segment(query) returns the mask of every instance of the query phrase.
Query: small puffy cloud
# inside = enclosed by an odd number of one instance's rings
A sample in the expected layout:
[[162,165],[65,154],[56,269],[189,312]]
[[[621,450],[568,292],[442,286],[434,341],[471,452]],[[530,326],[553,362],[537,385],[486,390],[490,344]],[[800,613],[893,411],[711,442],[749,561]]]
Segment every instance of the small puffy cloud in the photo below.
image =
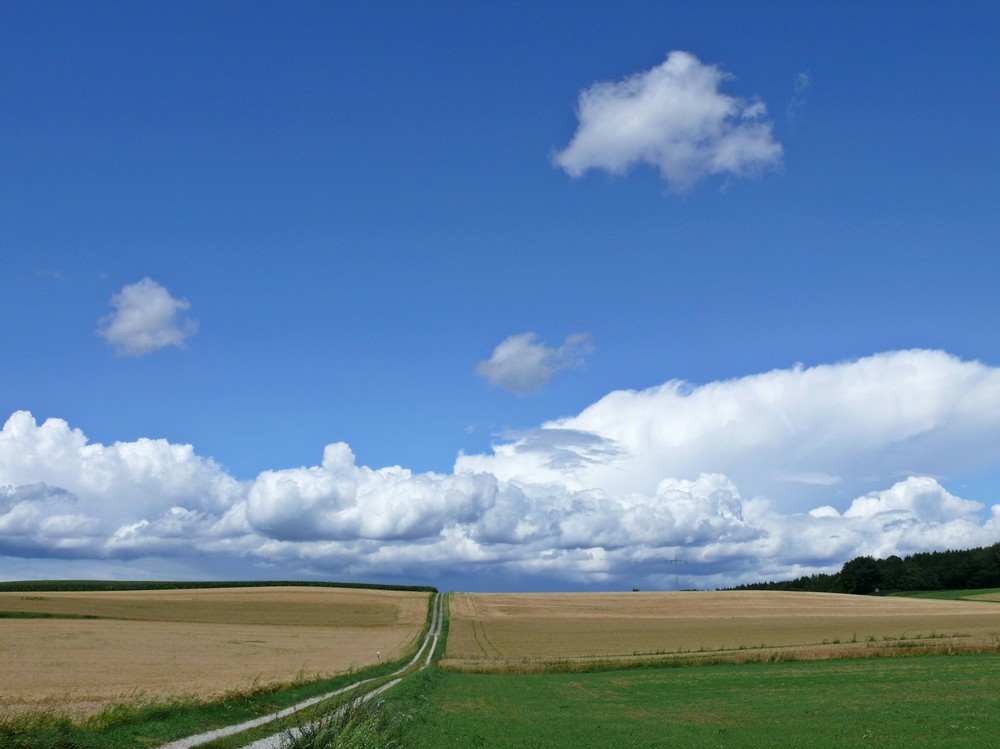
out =
[[721,93],[720,86],[730,77],[714,65],[705,65],[688,52],[672,51],[663,64],[620,81],[596,83],[581,93],[577,111],[579,126],[570,144],[554,156],[554,162],[574,178],[591,169],[603,169],[614,174],[622,174],[634,164],[645,163],[655,166],[673,190],[682,191],[709,175],[722,174],[744,177],[781,164],[782,146],[772,137],[772,123],[766,119],[766,107],[761,101],[748,101]]
[[585,357],[593,351],[592,338],[586,332],[569,335],[560,347],[552,348],[538,341],[535,333],[528,332],[509,336],[495,348],[490,358],[479,363],[475,371],[493,385],[518,394],[526,394],[540,390],[558,371],[581,366]]
[[109,303],[115,311],[99,320],[97,333],[111,344],[119,355],[139,357],[168,346],[183,347],[186,340],[197,332],[198,322],[186,315],[191,305],[187,300],[173,298],[166,288],[147,277],[136,283],[124,286],[121,291],[113,295]]

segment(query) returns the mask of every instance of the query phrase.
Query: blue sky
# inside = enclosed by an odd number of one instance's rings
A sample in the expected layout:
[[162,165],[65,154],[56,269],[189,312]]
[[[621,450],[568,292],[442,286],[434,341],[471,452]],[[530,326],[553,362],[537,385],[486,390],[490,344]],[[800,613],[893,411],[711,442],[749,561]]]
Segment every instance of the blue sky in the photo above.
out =
[[1000,534],[1000,340],[996,337],[1000,182],[1000,66],[994,53],[1000,13],[992,3],[464,3],[179,3],[8,3],[0,6],[0,415],[0,577],[309,577],[404,580],[475,589],[668,587],[673,577],[656,559],[688,557],[688,586],[706,586],[838,568],[848,557],[996,543]]

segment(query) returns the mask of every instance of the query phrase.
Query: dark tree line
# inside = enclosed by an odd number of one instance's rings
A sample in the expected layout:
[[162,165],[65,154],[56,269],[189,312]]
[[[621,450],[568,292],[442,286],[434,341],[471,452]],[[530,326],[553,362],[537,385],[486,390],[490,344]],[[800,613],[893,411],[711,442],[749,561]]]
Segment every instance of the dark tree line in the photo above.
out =
[[1000,542],[991,546],[964,550],[953,550],[918,553],[901,558],[894,555],[884,559],[876,559],[870,556],[857,557],[845,563],[837,574],[816,574],[786,581],[753,583],[737,586],[733,590],[776,590],[865,594],[933,590],[958,590],[1000,587]]
[[249,587],[284,587],[288,586],[329,587],[399,591],[438,592],[435,586],[402,585],[346,582],[310,581],[281,581],[277,580],[255,581],[129,581],[68,580],[31,580],[27,581],[8,581],[0,582],[0,592],[106,591],[162,590]]

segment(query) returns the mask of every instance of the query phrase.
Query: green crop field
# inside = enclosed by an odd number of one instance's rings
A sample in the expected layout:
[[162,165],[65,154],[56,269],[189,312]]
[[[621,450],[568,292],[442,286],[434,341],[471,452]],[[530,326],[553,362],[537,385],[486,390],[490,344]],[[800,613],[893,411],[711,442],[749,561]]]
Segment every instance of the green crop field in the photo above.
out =
[[435,672],[399,692],[390,706],[411,718],[406,726],[406,746],[413,749],[492,748],[581,749],[615,747],[823,748],[872,747],[909,749],[1000,746],[1000,659],[990,654],[709,666],[574,674],[514,675]]
[[917,591],[895,594],[901,597],[921,598],[935,600],[962,600],[992,602],[1000,602],[1000,588],[992,588],[994,589],[954,590]]

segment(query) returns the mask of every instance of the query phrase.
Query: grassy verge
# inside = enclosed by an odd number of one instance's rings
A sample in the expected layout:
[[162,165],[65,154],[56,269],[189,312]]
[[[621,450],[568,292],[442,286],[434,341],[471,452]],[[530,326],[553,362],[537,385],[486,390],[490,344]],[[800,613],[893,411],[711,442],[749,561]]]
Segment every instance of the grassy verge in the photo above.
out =
[[407,746],[416,749],[532,747],[536,749],[681,746],[735,749],[743,747],[832,749],[872,746],[894,749],[994,746],[1000,731],[1000,692],[996,688],[996,659],[995,655],[970,654],[896,659],[866,659],[791,663],[728,665],[678,669],[527,676],[436,672],[428,675],[421,701],[400,691],[389,699],[408,719]]
[[363,701],[351,700],[332,710],[327,710],[320,715],[311,717],[299,724],[297,736],[287,742],[290,749],[397,749],[403,746],[399,737],[403,730],[399,722],[399,713],[389,709],[384,701],[378,700]]
[[[410,674],[386,696],[364,702],[350,698],[341,702],[324,705],[321,709],[302,714],[292,727],[300,729],[298,735],[286,741],[285,749],[400,749],[411,746],[410,736],[415,725],[426,721],[434,708],[432,700],[435,685],[440,677],[440,671],[432,668]],[[230,749],[222,745],[210,744],[204,749]],[[246,746],[244,741],[231,746]]]
[[990,589],[937,590],[935,591],[913,591],[893,593],[891,595],[895,596],[937,600],[976,600],[977,596],[995,595],[1000,594],[1000,588],[992,588]]

